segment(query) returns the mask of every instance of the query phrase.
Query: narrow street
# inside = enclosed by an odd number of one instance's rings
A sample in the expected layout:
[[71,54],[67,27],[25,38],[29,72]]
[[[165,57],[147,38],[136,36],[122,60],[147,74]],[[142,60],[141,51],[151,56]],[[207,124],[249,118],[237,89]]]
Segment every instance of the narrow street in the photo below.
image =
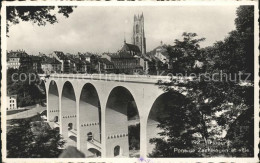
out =
[[6,118],[7,116],[7,120],[16,119],[20,119],[27,118],[37,115],[37,114],[42,112],[42,111],[46,110],[46,107],[38,106],[39,107],[35,106],[34,107],[28,110],[21,112],[19,112],[15,114],[7,115]]

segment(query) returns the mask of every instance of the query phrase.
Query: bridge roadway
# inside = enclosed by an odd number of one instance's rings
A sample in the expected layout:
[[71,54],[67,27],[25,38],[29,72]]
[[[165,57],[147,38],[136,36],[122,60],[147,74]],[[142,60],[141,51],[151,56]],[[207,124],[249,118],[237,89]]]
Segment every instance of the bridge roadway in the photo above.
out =
[[[147,144],[149,141],[149,134],[146,133],[147,128],[148,118],[150,111],[162,107],[164,104],[162,96],[166,93],[155,84],[159,81],[157,80],[169,81],[173,78],[182,82],[186,80],[190,80],[190,78],[180,78],[168,76],[150,76],[103,74],[50,74],[52,75],[39,74],[40,78],[45,81],[45,85],[47,98],[47,120],[50,122],[58,118],[58,122],[54,125],[60,128],[60,133],[63,135],[64,139],[68,139],[72,135],[77,138],[74,145],[88,156],[90,147],[100,151],[102,157],[114,157],[114,151],[119,145],[120,153],[124,156],[129,156],[128,130],[127,105],[134,102],[138,112],[140,124],[140,156],[147,157]],[[102,144],[95,143],[91,145],[87,140],[87,135],[90,133],[94,135],[94,139]],[[72,126],[74,133],[68,130],[68,125]]]
[[154,84],[159,80],[169,81],[172,78],[180,80],[189,79],[191,78],[184,78],[173,76],[165,76],[147,75],[134,75],[116,74],[53,74],[49,75],[43,74],[39,74],[39,75],[42,79],[51,77],[52,78],[66,78],[75,80],[80,79],[98,80],[107,81],[127,82],[145,83]]

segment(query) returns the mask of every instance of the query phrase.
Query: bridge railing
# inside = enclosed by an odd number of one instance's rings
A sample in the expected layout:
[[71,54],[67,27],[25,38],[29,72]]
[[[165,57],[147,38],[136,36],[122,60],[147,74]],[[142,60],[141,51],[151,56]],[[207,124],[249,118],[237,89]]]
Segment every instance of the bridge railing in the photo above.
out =
[[40,77],[45,77],[50,78],[48,77],[57,78],[68,78],[77,80],[78,79],[86,79],[112,81],[122,81],[120,82],[129,81],[150,82],[155,83],[159,80],[166,81],[170,81],[173,79],[180,80],[178,81],[187,80],[192,80],[192,78],[190,77],[169,76],[165,76],[147,75],[135,75],[117,74],[53,74],[47,75],[43,74],[39,74]]

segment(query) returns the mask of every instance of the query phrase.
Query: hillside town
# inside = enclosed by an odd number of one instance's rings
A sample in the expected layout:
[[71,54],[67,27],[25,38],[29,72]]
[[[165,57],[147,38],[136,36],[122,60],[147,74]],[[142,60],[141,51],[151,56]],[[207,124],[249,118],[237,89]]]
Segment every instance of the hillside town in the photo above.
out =
[[33,69],[35,72],[48,74],[53,73],[115,73],[119,73],[132,74],[136,73],[147,74],[154,74],[158,71],[165,71],[170,67],[169,58],[165,46],[162,44],[149,53],[143,54],[140,52],[139,48],[135,45],[124,42],[123,47],[117,53],[112,53],[106,52],[102,54],[95,54],[87,52],[83,53],[72,54],[59,51],[55,51],[49,54],[40,53],[37,55],[31,55],[27,54],[25,50],[11,51],[7,51],[7,60],[8,68],[15,68],[13,69],[26,68]]

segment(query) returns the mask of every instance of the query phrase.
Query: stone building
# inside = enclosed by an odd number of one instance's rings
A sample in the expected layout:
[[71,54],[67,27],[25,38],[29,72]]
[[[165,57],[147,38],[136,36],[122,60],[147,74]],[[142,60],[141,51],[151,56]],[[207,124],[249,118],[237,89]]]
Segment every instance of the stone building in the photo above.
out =
[[78,54],[81,58],[82,59],[83,59],[88,62],[90,63],[91,61],[91,57],[93,54],[87,52],[85,53],[78,53]]
[[30,58],[31,56],[33,66],[33,70],[38,73],[42,73],[41,62],[42,64],[42,58],[39,56],[35,56],[31,55]]
[[129,52],[125,51],[120,51],[116,53],[106,53],[102,55],[102,58],[106,58],[107,59],[113,63],[115,68],[115,73],[119,73],[132,74],[135,72],[144,69],[140,65],[137,58],[133,56]]
[[142,74],[148,74],[149,68],[150,63],[149,65],[150,59],[144,54],[141,55],[141,56],[137,58],[138,62],[138,63],[142,68]]
[[166,48],[161,45],[162,46],[160,46],[155,49],[155,57],[157,57],[162,63],[167,64],[169,63],[169,55]]
[[133,56],[140,56],[141,54],[141,52],[138,46],[136,45],[131,44],[127,43],[126,42],[124,39],[124,44],[122,48],[121,47],[121,51],[127,52]]
[[98,58],[98,64],[96,65],[97,67],[98,72],[103,73],[114,73],[114,68],[115,68],[113,63],[106,58]]
[[52,58],[56,58],[61,64],[61,73],[64,73],[69,72],[69,67],[68,58],[63,52],[59,51],[54,51],[54,52],[48,55],[48,57]]
[[13,51],[7,52],[7,68],[21,69],[25,69],[27,70],[33,67],[32,59],[30,57],[25,51],[20,50],[18,51]]
[[6,97],[7,101],[7,105],[5,106],[7,106],[7,110],[14,110],[18,109],[17,104],[17,95],[7,95],[7,99]]
[[11,51],[9,52],[7,52],[7,66],[8,68],[19,69],[20,65],[20,59],[21,55],[19,55],[19,53]]
[[78,56],[77,55],[74,59],[75,65],[76,65],[76,69],[77,73],[86,73],[90,65],[90,62],[87,61]]
[[55,73],[61,73],[62,69],[62,65],[60,61],[59,61],[55,58],[45,57],[42,62],[41,67],[42,71],[46,74]]
[[132,39],[132,43],[137,46],[139,47],[141,53],[144,54],[146,53],[146,42],[144,26],[144,19],[143,12],[140,16],[138,15],[139,16],[134,15],[133,33]]
[[134,57],[136,58],[138,67],[136,70],[138,69],[139,73],[146,74],[148,73],[149,66],[148,61],[149,63],[149,58],[146,54],[142,54],[138,46],[136,45],[130,44],[125,42],[127,41],[124,41],[124,43],[124,44],[120,51],[123,52],[129,53],[130,54]]
[[[76,58],[77,58],[76,55],[70,54],[71,53],[66,53],[66,55],[67,59],[65,63],[66,63],[65,66],[67,66],[64,72],[65,73],[77,73],[77,68],[76,61],[77,63]],[[84,67],[86,66],[83,66],[83,68],[81,68],[82,66],[81,67],[80,65],[81,70],[85,69]]]

